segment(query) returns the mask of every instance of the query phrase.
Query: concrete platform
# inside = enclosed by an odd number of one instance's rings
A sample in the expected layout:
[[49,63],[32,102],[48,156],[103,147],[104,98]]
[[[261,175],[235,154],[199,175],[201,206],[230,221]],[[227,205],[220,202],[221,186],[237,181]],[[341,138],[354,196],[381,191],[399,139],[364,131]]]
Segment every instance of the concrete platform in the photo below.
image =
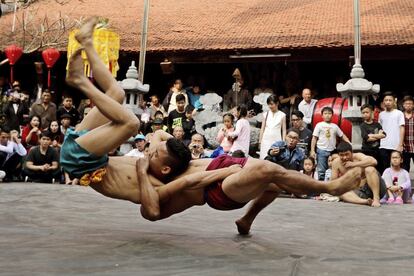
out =
[[318,202],[313,200],[279,199],[258,218],[250,237],[237,236],[233,221],[245,211],[218,212],[206,206],[194,208],[161,222],[148,222],[139,217],[137,206],[130,203],[106,198],[89,188],[57,185],[19,183],[21,184],[0,184],[0,275],[7,275],[414,275],[414,205],[396,206],[384,206],[378,209],[339,203]]

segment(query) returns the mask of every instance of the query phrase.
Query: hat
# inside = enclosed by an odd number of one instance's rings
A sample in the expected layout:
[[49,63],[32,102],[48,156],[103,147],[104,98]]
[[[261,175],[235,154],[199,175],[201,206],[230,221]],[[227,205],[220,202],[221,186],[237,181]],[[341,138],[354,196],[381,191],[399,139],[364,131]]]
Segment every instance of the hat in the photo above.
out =
[[134,141],[141,140],[145,140],[145,136],[142,134],[137,134],[134,139]]
[[70,114],[64,113],[66,114],[62,114],[60,118],[63,119],[65,118],[72,119],[72,116]]
[[153,120],[153,124],[163,124],[163,120],[159,118],[157,118]]

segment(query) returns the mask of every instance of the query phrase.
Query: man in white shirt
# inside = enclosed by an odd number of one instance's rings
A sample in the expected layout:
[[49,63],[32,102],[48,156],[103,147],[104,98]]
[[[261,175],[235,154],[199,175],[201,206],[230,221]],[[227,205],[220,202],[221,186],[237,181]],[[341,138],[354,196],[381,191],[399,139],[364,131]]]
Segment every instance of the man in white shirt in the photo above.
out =
[[18,132],[14,130],[9,133],[9,131],[3,128],[0,132],[0,170],[4,171],[7,174],[3,180],[4,182],[9,181],[13,179],[13,177],[19,177],[21,169],[21,165],[22,157],[28,153],[21,143],[20,139],[18,137]]
[[390,159],[392,151],[396,150],[400,152],[404,151],[403,150],[403,146],[405,133],[405,118],[403,113],[399,110],[395,108],[395,99],[394,95],[390,92],[385,92],[383,102],[385,110],[379,113],[379,122],[383,129],[386,134],[386,137],[380,140],[380,165],[378,169],[380,171],[381,175],[385,169],[390,166]]
[[307,126],[307,127],[311,129],[311,125],[313,112],[317,101],[316,99],[312,99],[312,94],[310,89],[306,88],[302,90],[302,96],[303,100],[299,103],[298,107],[299,111],[300,111],[304,114],[303,121]]
[[139,134],[134,137],[135,146],[136,148],[133,149],[124,156],[129,156],[139,158],[141,158],[145,156],[144,151],[145,153],[145,147],[146,143],[145,136],[143,134]]

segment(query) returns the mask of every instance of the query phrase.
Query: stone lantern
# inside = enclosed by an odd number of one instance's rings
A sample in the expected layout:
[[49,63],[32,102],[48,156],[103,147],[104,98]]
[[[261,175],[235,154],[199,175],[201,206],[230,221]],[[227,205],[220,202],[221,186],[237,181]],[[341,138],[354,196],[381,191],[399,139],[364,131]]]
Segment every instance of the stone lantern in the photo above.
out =
[[354,0],[354,22],[355,42],[354,47],[355,63],[351,71],[351,79],[344,84],[338,83],[336,87],[338,92],[342,94],[342,98],[348,98],[348,109],[342,112],[342,117],[352,122],[352,144],[354,150],[360,150],[362,146],[362,140],[360,126],[363,120],[360,109],[362,105],[368,103],[369,95],[378,94],[380,90],[380,86],[377,84],[373,84],[364,78],[365,74],[361,64],[360,20],[359,4],[359,0]]
[[[135,61],[132,61],[131,65],[128,70],[126,74],[126,79],[119,82],[120,86],[124,89],[125,93],[124,105],[133,112],[136,116],[140,116],[143,111],[138,105],[140,100],[143,96],[145,94],[149,91],[149,84],[142,84],[142,82],[138,80],[138,73],[137,69],[135,65]],[[131,138],[127,143],[125,143],[120,147],[120,151],[124,154],[128,152],[132,149],[131,142],[133,142]]]

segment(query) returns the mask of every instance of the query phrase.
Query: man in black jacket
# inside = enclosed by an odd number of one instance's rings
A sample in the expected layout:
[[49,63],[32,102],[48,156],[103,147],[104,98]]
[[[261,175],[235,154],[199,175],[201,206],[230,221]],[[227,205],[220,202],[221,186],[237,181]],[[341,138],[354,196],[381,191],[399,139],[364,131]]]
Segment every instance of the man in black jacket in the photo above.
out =
[[24,102],[21,102],[20,98],[20,94],[16,91],[15,90],[12,94],[11,92],[11,98],[9,102],[3,107],[3,114],[5,114],[6,118],[6,123],[7,127],[11,130],[17,130],[20,134],[20,126],[24,124],[24,114],[28,115],[29,113],[29,109],[28,105]]

